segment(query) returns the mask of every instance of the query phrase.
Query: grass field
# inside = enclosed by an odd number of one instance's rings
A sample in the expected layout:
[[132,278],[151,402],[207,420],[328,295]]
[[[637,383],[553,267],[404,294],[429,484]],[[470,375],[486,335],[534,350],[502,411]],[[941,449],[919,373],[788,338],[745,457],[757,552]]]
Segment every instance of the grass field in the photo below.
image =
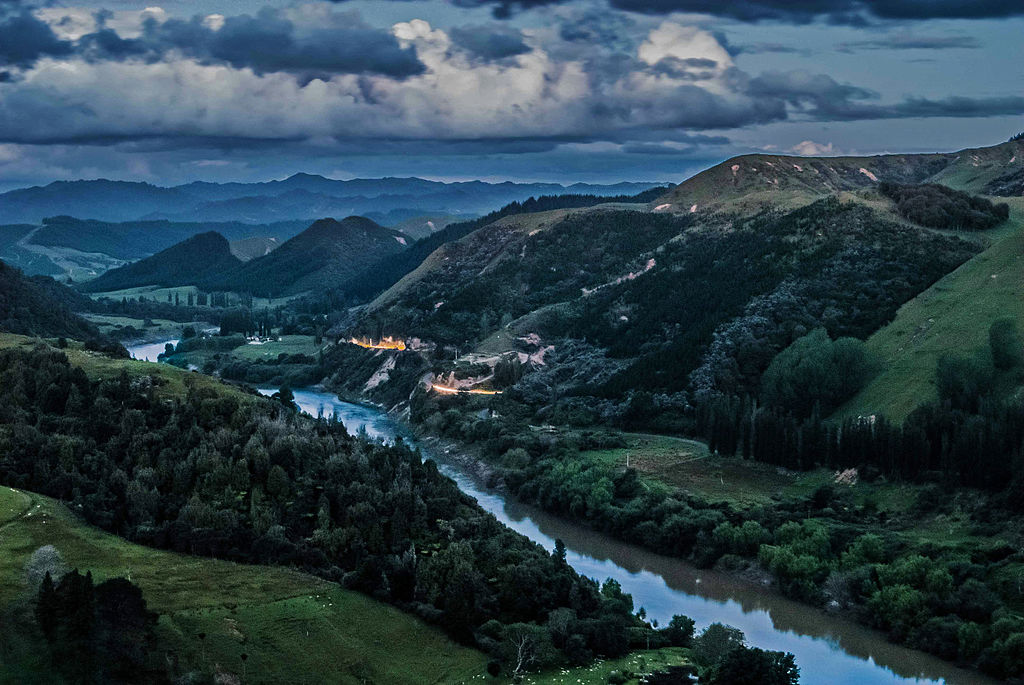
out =
[[[723,501],[740,508],[768,503],[774,499],[811,495],[817,488],[834,482],[835,474],[825,469],[802,472],[790,471],[759,462],[710,454],[703,443],[674,437],[626,433],[627,447],[583,452],[583,456],[611,466],[625,467],[629,457],[629,466],[638,470],[649,487],[677,487],[712,501]],[[868,483],[861,481],[851,486],[836,486],[848,488],[856,504],[870,503],[875,509],[893,514],[902,514],[912,507],[922,486],[914,484],[887,482]],[[952,516],[933,520],[929,529],[920,532],[940,544],[948,540],[951,531],[965,529],[970,522]]]
[[525,676],[522,682],[528,685],[553,685],[562,684],[575,685],[581,683],[608,683],[611,672],[617,672],[627,677],[626,683],[633,685],[640,682],[640,676],[670,666],[675,666],[688,663],[688,650],[680,648],[663,648],[665,649],[636,652],[619,659],[604,661],[597,661],[589,667],[574,669],[557,669],[541,674]]
[[[141,296],[148,300],[154,300],[158,302],[168,302],[168,295],[173,299],[176,294],[182,305],[187,304],[188,294],[197,295],[201,290],[194,286],[163,287],[157,286],[140,286],[122,290],[88,293],[89,298],[97,299],[108,298],[114,300],[120,300],[124,298],[135,299]],[[252,307],[257,308],[280,306],[297,297],[301,297],[302,293],[292,296],[273,298],[264,298],[256,297],[252,298]],[[238,305],[241,301],[241,296],[232,292],[229,296],[229,305]]]
[[248,344],[238,347],[231,351],[231,355],[248,361],[262,361],[275,360],[281,354],[303,354],[315,357],[319,350],[325,348],[327,344],[316,345],[314,336],[293,335],[281,336],[279,340],[258,344]]
[[836,413],[835,419],[862,415],[883,414],[893,420],[900,421],[919,405],[936,398],[934,374],[938,358],[947,353],[972,354],[985,353],[989,326],[999,318],[1012,317],[1024,331],[1024,199],[1010,198],[1012,209],[1010,221],[989,237],[994,241],[988,248],[902,307],[894,320],[871,336],[867,342],[868,349],[883,363],[883,370],[863,390]]
[[184,327],[191,326],[198,331],[213,327],[212,323],[203,321],[187,322],[179,322],[163,319],[149,319],[152,325],[146,326],[147,320],[129,317],[87,313],[82,313],[82,317],[97,325],[101,332],[107,334],[113,334],[117,329],[129,326],[141,332],[141,336],[148,340],[154,340],[180,338]]
[[[486,656],[449,640],[443,633],[396,609],[308,575],[281,568],[244,565],[180,555],[139,546],[85,525],[54,500],[0,488],[0,511],[8,512],[7,503],[31,499],[31,510],[7,522],[0,535],[0,607],[23,602],[28,593],[22,569],[32,552],[42,545],[55,545],[69,566],[91,571],[97,582],[115,576],[127,576],[142,589],[150,607],[162,615],[157,631],[161,648],[175,652],[184,670],[243,672],[242,653],[249,655],[244,667],[246,683],[412,683],[462,682],[485,672]],[[17,649],[6,657],[7,674],[0,673],[2,682],[50,682],[36,654]]]

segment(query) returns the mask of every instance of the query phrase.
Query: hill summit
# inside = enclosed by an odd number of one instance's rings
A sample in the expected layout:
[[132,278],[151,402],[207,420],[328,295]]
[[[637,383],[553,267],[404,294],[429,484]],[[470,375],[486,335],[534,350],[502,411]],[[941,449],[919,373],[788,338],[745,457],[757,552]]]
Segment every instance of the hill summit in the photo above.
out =
[[244,264],[222,278],[212,280],[207,286],[271,297],[297,294],[316,289],[329,289],[339,285],[355,275],[367,264],[404,250],[411,240],[400,232],[383,227],[368,218],[351,216],[340,221],[332,218],[320,219],[270,253]]
[[197,284],[219,278],[243,263],[233,255],[228,240],[218,233],[210,231],[193,236],[152,256],[107,272],[97,278],[82,285],[81,290],[88,292],[104,292],[143,286],[161,286],[166,287]]

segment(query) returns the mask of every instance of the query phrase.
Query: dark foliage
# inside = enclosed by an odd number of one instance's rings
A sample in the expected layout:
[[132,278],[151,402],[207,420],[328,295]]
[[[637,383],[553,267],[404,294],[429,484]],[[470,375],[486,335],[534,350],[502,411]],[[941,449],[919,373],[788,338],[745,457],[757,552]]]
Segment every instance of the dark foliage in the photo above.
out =
[[195,284],[205,289],[231,291],[265,297],[276,297],[295,294],[311,290],[318,291],[334,289],[354,276],[366,265],[399,253],[404,249],[406,238],[399,232],[385,228],[366,218],[353,216],[340,221],[322,218],[269,254],[241,265],[225,273],[213,275]]
[[646,203],[654,200],[666,192],[666,188],[657,187],[631,196],[564,195],[532,197],[523,202],[513,202],[483,217],[470,221],[452,224],[437,232],[418,241],[402,254],[375,263],[343,286],[341,290],[356,301],[367,301],[396,283],[422,263],[430,254],[443,245],[461,239],[472,232],[504,217],[519,214],[560,209],[587,207],[605,203]]
[[987,199],[975,196],[937,184],[904,185],[882,181],[879,185],[879,191],[894,201],[899,214],[910,221],[929,228],[973,231],[991,228],[1007,220],[1009,216],[1009,206],[1004,203],[996,205]]
[[186,399],[158,400],[152,378],[126,376],[94,384],[57,351],[0,351],[0,481],[66,500],[91,523],[139,543],[240,562],[289,564],[402,606],[439,625],[459,639],[500,654],[505,626],[533,624],[546,636],[548,616],[557,609],[568,612],[550,643],[570,660],[584,662],[596,654],[621,655],[648,630],[632,613],[632,600],[616,587],[582,578],[563,561],[496,522],[436,469],[436,465],[401,445],[388,447],[352,439],[340,424],[303,417],[277,402],[241,398],[190,388]]
[[102,336],[96,327],[73,312],[69,306],[77,304],[80,296],[48,277],[27,278],[19,271],[0,261],[0,330],[23,335],[50,337],[67,337],[88,341],[93,348],[108,350],[121,356],[128,356],[124,349]]
[[154,630],[158,619],[157,614],[148,610],[140,589],[124,578],[113,578],[94,587],[91,572],[82,576],[76,568],[55,583],[47,572],[38,592],[36,603],[37,622],[50,648],[54,668],[70,682],[78,683],[109,682],[155,682],[161,680],[159,669],[152,669],[151,652],[155,642]]
[[106,272],[97,278],[79,285],[79,289],[85,292],[106,292],[144,286],[155,286],[170,287],[195,284],[218,278],[224,273],[243,264],[232,254],[228,241],[215,231],[194,235],[182,242],[145,259]]

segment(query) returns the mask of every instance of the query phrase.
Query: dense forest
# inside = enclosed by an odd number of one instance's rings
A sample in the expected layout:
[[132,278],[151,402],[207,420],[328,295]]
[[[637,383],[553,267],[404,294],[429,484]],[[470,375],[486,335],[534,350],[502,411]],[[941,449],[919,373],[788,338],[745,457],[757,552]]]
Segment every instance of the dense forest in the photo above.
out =
[[932,228],[960,230],[982,230],[991,228],[1007,220],[1009,216],[1009,207],[1006,203],[994,204],[989,200],[952,189],[946,186],[937,184],[903,185],[895,183],[883,182],[878,185],[881,193],[895,202],[898,213],[905,218],[920,225]]
[[488,227],[444,248],[443,258],[428,274],[358,320],[358,330],[423,338],[442,345],[470,347],[529,313],[528,322],[514,325],[579,353],[562,361],[565,367],[585,366],[596,353],[613,361],[604,368],[615,370],[559,392],[621,399],[634,390],[675,393],[694,388],[700,394],[756,393],[761,375],[778,352],[809,331],[823,326],[831,335],[864,338],[893,317],[899,306],[976,253],[979,246],[961,239],[901,225],[863,205],[826,199],[790,213],[767,211],[749,219],[701,218],[634,212],[607,212],[571,216],[542,231],[527,233],[512,225]]
[[[437,471],[436,465],[400,444],[392,448],[352,438],[340,424],[297,415],[284,390],[276,402],[190,386],[186,398],[160,400],[153,376],[121,377],[95,383],[57,351],[44,348],[0,351],[0,480],[12,486],[44,493],[66,501],[91,523],[142,544],[224,559],[291,565],[396,604],[447,630],[452,636],[494,654],[496,670],[520,671],[563,662],[582,664],[597,656],[616,656],[641,645],[690,644],[693,624],[680,618],[658,632],[635,614],[632,599],[610,580],[601,585],[580,576],[566,563],[561,546],[552,554],[501,525]],[[42,582],[40,620],[44,633],[65,641],[46,602],[73,601],[71,595],[90,592],[91,580],[70,576],[55,589]],[[761,659],[768,672],[793,672],[792,659]],[[523,645],[531,657],[523,662]]]
[[477,219],[452,224],[433,234],[417,241],[401,254],[374,263],[344,285],[341,289],[343,295],[356,301],[366,301],[390,287],[421,264],[430,254],[443,245],[460,239],[479,229],[507,216],[558,209],[581,208],[606,203],[642,203],[651,202],[665,192],[666,188],[658,187],[630,196],[565,195],[532,197],[522,202],[513,202],[497,210]]
[[74,313],[73,308],[79,311],[88,306],[84,298],[49,277],[39,276],[28,278],[19,271],[0,261],[0,330],[23,335],[73,338],[84,341],[93,348],[127,356],[122,347],[101,334],[94,325]]

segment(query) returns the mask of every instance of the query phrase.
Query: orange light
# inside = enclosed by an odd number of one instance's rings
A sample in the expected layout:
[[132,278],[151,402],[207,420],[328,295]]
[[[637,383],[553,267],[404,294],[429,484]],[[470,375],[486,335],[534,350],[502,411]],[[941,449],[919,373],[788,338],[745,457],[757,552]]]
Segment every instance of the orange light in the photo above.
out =
[[376,342],[371,339],[350,338],[350,343],[368,349],[393,350],[402,351],[406,349],[406,344],[404,340],[396,340],[389,336]]
[[431,384],[431,388],[436,392],[447,394],[461,394],[497,395],[502,394],[502,391],[468,388],[459,388],[435,384]]

